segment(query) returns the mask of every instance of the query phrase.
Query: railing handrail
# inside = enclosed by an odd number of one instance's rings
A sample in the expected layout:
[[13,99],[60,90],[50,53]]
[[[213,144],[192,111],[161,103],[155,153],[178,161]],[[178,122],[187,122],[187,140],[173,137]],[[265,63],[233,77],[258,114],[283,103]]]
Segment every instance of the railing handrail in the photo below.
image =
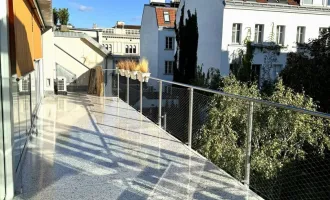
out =
[[211,93],[216,94],[223,96],[234,98],[246,101],[275,107],[280,108],[282,108],[309,115],[319,117],[325,118],[330,120],[330,114],[314,111],[309,110],[288,105],[277,103],[259,99],[248,97],[232,94],[227,93],[220,91],[190,85],[161,79],[153,77],[150,77],[150,79],[163,82],[185,87],[190,88],[197,90]]

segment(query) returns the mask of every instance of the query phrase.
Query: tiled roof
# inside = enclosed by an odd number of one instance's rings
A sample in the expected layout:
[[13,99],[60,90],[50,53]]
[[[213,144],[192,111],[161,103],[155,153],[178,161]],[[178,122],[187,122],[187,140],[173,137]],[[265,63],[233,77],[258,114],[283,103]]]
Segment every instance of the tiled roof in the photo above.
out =
[[[176,19],[176,14],[177,8],[169,7],[156,7],[156,12],[157,22],[159,27],[161,26],[165,27],[174,28],[174,24]],[[170,22],[165,22],[164,16],[164,12],[169,12],[170,20]]]

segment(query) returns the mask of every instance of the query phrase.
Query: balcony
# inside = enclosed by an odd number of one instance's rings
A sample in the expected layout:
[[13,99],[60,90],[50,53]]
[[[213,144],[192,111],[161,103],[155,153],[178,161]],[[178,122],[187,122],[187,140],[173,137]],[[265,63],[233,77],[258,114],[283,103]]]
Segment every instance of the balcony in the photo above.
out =
[[[22,172],[22,178],[19,187],[23,191],[15,198],[18,199],[167,199],[290,199],[291,195],[282,190],[286,187],[304,199],[308,199],[313,192],[318,191],[317,197],[323,198],[327,196],[326,192],[329,185],[326,181],[330,170],[328,166],[329,158],[298,160],[296,165],[291,165],[288,173],[264,179],[260,178],[253,162],[261,151],[253,146],[252,137],[255,131],[264,125],[254,122],[259,116],[257,111],[261,107],[268,107],[297,118],[306,115],[325,120],[330,119],[328,115],[285,105],[239,96],[154,78],[143,84],[135,80],[120,76],[111,70],[105,70],[105,97],[97,97],[80,93],[72,93],[67,96],[46,97],[43,102],[38,117],[38,134],[33,136],[27,150]],[[232,102],[246,121],[232,123],[246,123],[246,130],[241,130],[246,142],[243,147],[235,146],[227,155],[238,155],[238,158],[224,156],[215,165],[203,156],[198,141],[207,140],[200,131],[210,118],[211,101],[218,96],[226,97]],[[323,124],[308,121],[304,123],[314,123],[315,130]],[[301,175],[302,169],[308,169]],[[311,186],[311,182],[319,184]],[[227,166],[234,164],[235,168]]]
[[243,199],[262,199],[249,190],[241,183],[169,134],[126,103],[116,98],[103,98],[75,93],[65,96],[48,97],[44,100],[39,113],[38,134],[33,137],[28,147],[21,180],[22,193],[14,199],[121,199],[125,200],[132,199]]

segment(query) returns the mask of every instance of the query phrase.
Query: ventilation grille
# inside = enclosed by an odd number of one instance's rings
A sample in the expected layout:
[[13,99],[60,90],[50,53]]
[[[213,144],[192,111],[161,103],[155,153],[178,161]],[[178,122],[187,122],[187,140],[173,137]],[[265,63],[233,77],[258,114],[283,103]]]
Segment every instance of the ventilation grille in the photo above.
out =
[[64,80],[58,80],[58,91],[64,91],[64,87],[65,88],[64,86],[65,82]]
[[22,83],[22,91],[28,91],[29,89],[28,80],[23,80]]

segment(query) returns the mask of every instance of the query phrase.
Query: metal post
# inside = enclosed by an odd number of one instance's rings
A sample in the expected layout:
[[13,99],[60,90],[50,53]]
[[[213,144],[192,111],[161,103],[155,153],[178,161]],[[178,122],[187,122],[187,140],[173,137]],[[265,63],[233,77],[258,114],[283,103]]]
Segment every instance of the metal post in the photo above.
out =
[[129,106],[129,77],[127,77],[127,90],[126,101]]
[[143,98],[143,84],[141,80],[140,85],[140,112],[142,115],[143,103],[142,101],[144,100],[142,100]]
[[119,80],[120,80],[119,72],[117,72],[117,92],[118,102],[120,97],[119,93],[120,95],[120,90],[118,89],[120,89],[119,85],[120,87],[119,83],[120,84]]
[[249,188],[250,180],[250,168],[251,150],[252,146],[251,143],[252,139],[253,121],[253,102],[251,102],[249,103],[248,116],[248,128],[247,137],[246,154],[246,158],[245,175],[245,181],[244,181],[247,188]]
[[165,112],[164,117],[164,129],[166,132],[167,128],[167,114]]
[[190,92],[189,99],[189,116],[188,121],[189,119],[188,124],[188,144],[191,149],[192,146],[192,127],[193,121],[192,123],[193,119],[193,96],[194,90],[193,88],[189,88]]
[[159,105],[158,109],[159,107],[158,112],[158,123],[159,127],[161,127],[162,113],[162,81],[159,81]]

